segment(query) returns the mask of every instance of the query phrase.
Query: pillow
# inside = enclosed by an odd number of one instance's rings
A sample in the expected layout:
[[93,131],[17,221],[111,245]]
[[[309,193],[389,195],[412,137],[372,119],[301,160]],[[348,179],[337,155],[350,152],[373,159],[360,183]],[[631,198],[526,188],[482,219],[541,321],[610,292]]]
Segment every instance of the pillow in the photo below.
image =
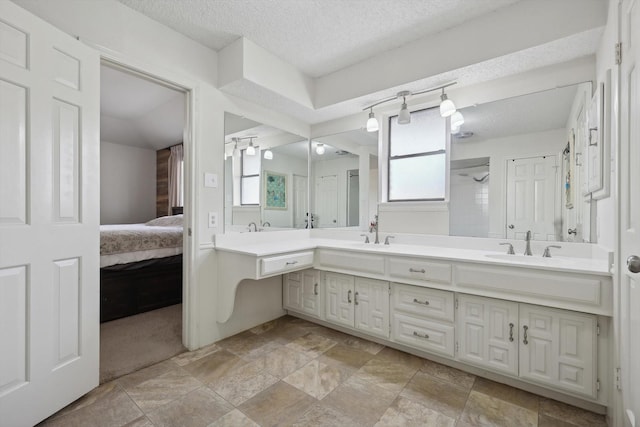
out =
[[183,226],[183,214],[168,216],[163,216],[149,221],[144,224],[150,226]]

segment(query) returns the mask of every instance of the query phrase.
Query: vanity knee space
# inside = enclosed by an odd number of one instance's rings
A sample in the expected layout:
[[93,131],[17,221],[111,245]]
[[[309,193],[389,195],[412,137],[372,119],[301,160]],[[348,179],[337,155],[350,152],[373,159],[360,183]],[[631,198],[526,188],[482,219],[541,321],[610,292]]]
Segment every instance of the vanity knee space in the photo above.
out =
[[283,301],[285,309],[389,341],[531,383],[595,401],[598,400],[598,315],[579,312],[419,286],[313,269],[285,274],[283,282]]

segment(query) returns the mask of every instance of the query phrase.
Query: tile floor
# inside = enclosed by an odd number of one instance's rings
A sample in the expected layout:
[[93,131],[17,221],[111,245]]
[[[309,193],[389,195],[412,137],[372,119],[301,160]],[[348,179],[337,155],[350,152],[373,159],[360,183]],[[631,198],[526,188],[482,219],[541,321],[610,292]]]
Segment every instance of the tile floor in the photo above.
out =
[[181,354],[171,359],[104,384],[43,422],[42,426],[183,426],[187,427],[250,426],[448,426],[455,427],[488,426],[591,427],[606,426],[605,417],[481,378],[374,343],[291,317],[286,316],[196,351]]

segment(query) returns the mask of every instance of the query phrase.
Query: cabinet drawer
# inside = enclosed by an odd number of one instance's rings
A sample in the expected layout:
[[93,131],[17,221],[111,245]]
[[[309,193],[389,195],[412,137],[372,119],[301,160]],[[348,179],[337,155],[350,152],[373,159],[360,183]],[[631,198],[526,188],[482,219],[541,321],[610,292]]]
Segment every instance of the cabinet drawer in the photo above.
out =
[[325,250],[318,250],[318,257],[320,266],[324,267],[349,270],[351,272],[360,272],[384,274],[385,256],[355,253],[357,252]]
[[388,260],[389,277],[423,281],[427,281],[447,284],[451,283],[451,272],[452,268],[450,264],[444,263],[428,262],[419,258],[398,258],[390,257]]
[[264,258],[261,261],[261,275],[265,276],[277,273],[284,272],[291,270],[298,270],[302,268],[308,267],[313,264],[313,251],[302,252]]
[[394,313],[393,317],[392,334],[393,341],[426,351],[439,353],[450,357],[454,357],[454,325],[441,323],[417,318],[397,313]]
[[423,318],[429,318],[438,320],[454,322],[454,292],[437,290],[415,286],[393,283],[392,286],[392,309],[419,316]]

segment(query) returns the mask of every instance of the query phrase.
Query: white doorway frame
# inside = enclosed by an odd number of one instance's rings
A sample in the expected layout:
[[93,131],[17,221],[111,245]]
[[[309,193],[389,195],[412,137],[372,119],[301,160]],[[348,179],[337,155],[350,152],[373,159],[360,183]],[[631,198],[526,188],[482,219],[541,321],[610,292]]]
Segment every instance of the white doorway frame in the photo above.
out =
[[101,46],[86,42],[84,43],[97,50],[102,64],[183,92],[185,96],[185,113],[183,141],[184,165],[184,192],[183,196],[184,218],[182,297],[182,342],[185,347],[192,349],[198,347],[197,326],[197,288],[194,278],[194,257],[196,240],[192,236],[197,236],[196,205],[196,173],[197,167],[195,163],[196,142],[193,134],[196,128],[194,112],[196,108],[195,101],[198,97],[198,86],[194,82],[168,70],[123,57]]

